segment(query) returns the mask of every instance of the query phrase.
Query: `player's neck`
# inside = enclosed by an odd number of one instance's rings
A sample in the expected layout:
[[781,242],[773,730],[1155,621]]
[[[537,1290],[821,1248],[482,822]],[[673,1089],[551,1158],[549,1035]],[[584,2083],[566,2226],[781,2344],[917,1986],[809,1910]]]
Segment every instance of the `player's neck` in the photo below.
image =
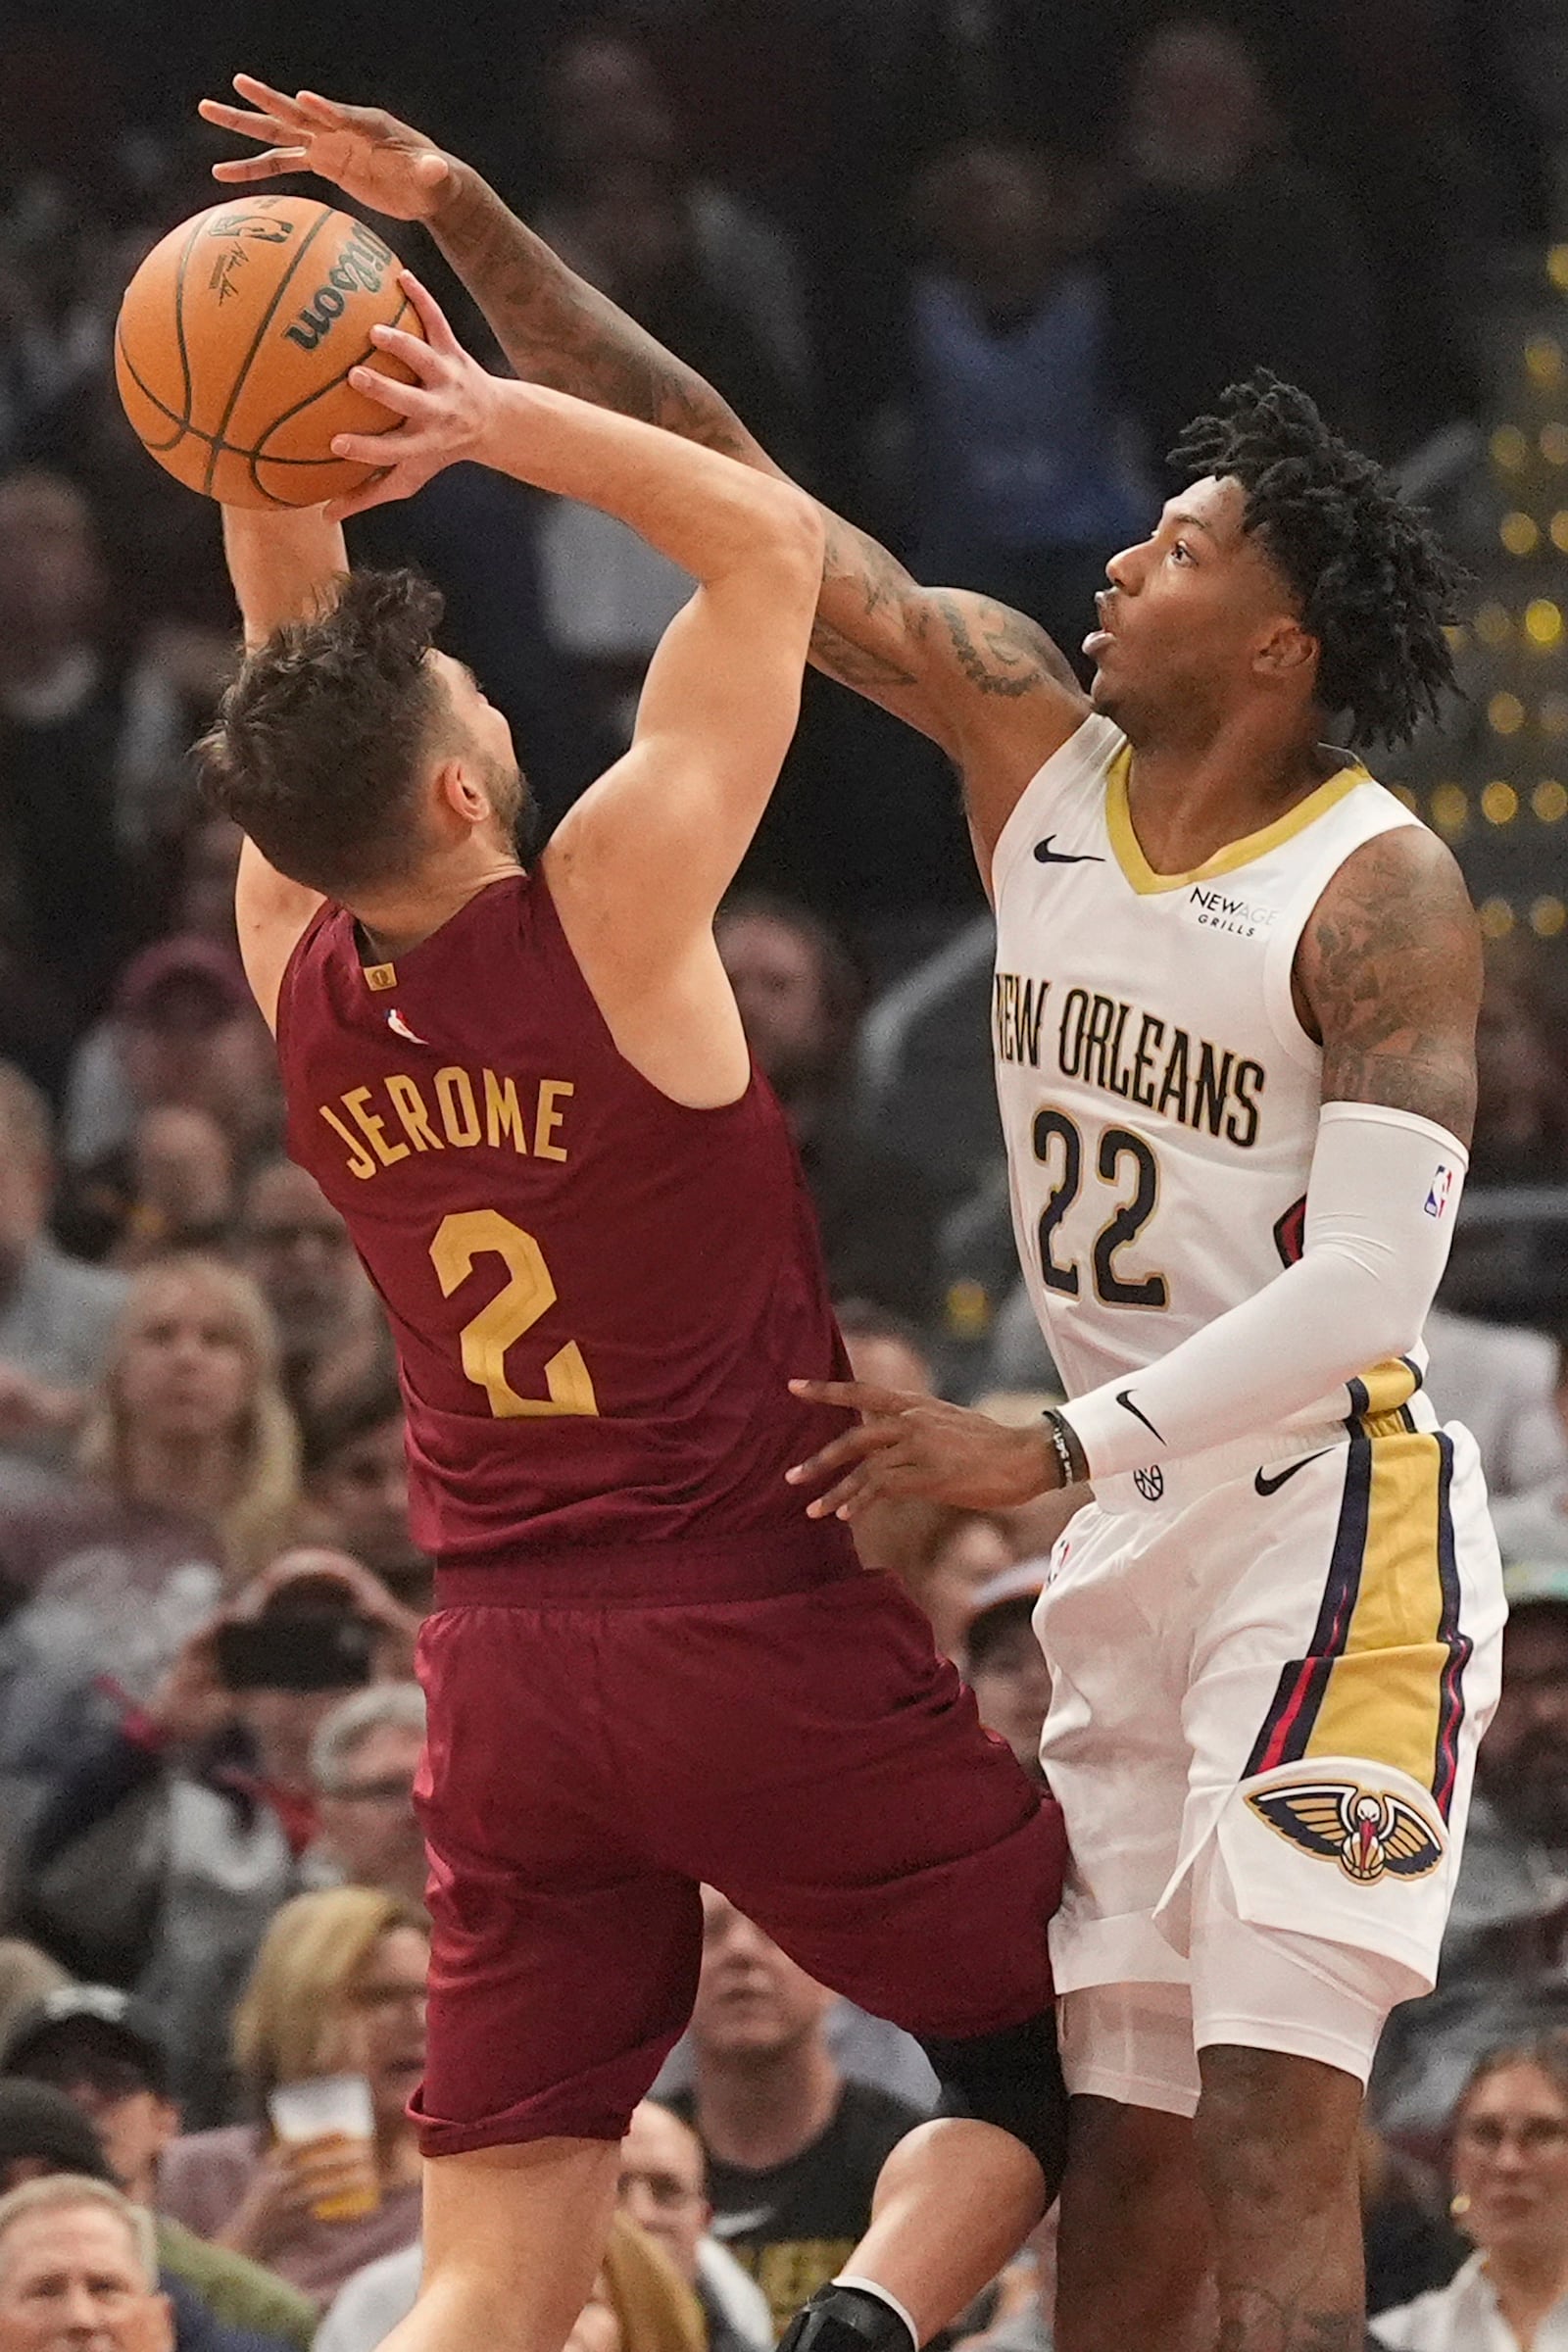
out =
[[751,2171],[766,2171],[788,2162],[813,2144],[830,2126],[842,2095],[843,2078],[828,2052],[817,2043],[758,2057],[750,2055],[739,2063],[698,2055],[695,2076],[695,2121],[704,2143],[716,2160]]
[[437,932],[477,894],[499,880],[522,870],[515,854],[491,844],[475,844],[425,871],[414,886],[357,900],[352,908],[376,961],[392,962]]
[[1243,718],[1222,725],[1201,738],[1155,740],[1134,747],[1128,781],[1128,809],[1142,852],[1155,872],[1177,873],[1194,869],[1224,848],[1273,823],[1322,784],[1337,762],[1322,756],[1314,740],[1259,727]]

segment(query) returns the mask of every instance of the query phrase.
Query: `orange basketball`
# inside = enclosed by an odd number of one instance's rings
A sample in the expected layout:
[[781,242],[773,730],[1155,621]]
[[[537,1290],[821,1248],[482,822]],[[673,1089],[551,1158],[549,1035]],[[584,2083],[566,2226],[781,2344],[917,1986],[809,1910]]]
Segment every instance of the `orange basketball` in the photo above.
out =
[[309,506],[355,491],[375,470],[332,457],[331,438],[342,432],[376,432],[396,425],[392,414],[347,384],[349,370],[363,362],[407,381],[409,371],[370,343],[370,328],[379,321],[421,333],[417,316],[398,283],[399,258],[363,221],[309,198],[263,192],[214,207],[175,228],[145,259],[124,292],[116,331],[116,374],[125,412],[148,452],[182,483],[225,503],[247,507]]

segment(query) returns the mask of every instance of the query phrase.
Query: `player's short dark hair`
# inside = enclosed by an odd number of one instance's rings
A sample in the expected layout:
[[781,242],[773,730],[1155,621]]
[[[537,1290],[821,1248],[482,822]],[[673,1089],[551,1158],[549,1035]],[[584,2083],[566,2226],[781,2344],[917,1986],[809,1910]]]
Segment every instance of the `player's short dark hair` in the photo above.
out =
[[1452,655],[1445,630],[1455,616],[1455,598],[1464,575],[1419,511],[1404,501],[1385,469],[1332,432],[1307,394],[1261,368],[1221,394],[1215,414],[1199,417],[1187,428],[1168,461],[1187,480],[1211,475],[1238,479],[1247,494],[1243,529],[1257,534],[1298,600],[1301,622],[1320,647],[1316,699],[1326,710],[1348,714],[1352,740],[1405,741],[1454,684]]
[[311,616],[286,622],[248,655],[223,697],[217,721],[198,747],[205,799],[239,824],[271,865],[291,879],[334,898],[389,880],[409,869],[416,844],[409,820],[420,770],[447,712],[445,693],[427,660],[444,606],[439,591],[411,569],[351,571],[334,602]]

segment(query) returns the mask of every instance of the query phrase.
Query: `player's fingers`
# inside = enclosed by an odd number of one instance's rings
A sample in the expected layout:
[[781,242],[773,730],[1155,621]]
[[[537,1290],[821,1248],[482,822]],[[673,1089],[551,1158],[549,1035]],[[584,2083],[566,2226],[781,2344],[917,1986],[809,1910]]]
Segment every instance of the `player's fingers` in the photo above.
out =
[[899,1424],[884,1421],[860,1424],[821,1448],[805,1462],[786,1471],[786,1482],[796,1485],[815,1484],[850,1465],[860,1463],[871,1453],[899,1443]]
[[309,168],[309,151],[303,147],[270,149],[260,156],[220,161],[212,166],[212,176],[222,181],[241,183],[286,174]]
[[352,127],[367,116],[368,110],[351,107],[328,99],[314,91],[302,89],[295,93],[294,104],[300,114],[319,126],[342,129]]
[[339,524],[374,507],[404,498],[422,485],[422,480],[405,481],[403,467],[386,467],[374,475],[357,491],[327,503],[322,510],[323,517],[329,524]]
[[790,1380],[788,1385],[792,1394],[808,1401],[844,1406],[866,1413],[888,1415],[901,1414],[928,1399],[912,1393],[899,1392],[872,1384],[856,1381],[807,1380]]
[[[425,339],[430,350],[449,356],[459,355],[462,348],[436,299],[409,269],[402,269],[399,273],[399,283],[412,303],[425,329]],[[416,340],[404,334],[404,343]],[[402,330],[386,329],[385,334],[398,333]]]
[[378,322],[370,330],[372,342],[410,368],[422,385],[439,381],[450,356],[423,337],[412,334],[404,329]]
[[224,101],[203,98],[198,103],[198,112],[205,121],[218,126],[254,139],[285,140],[298,135],[300,126],[272,116],[236,107]]
[[407,383],[368,365],[360,365],[351,369],[348,380],[354,389],[371,398],[401,417],[417,415],[428,394],[422,382]]
[[306,120],[296,100],[287,93],[248,74],[238,73],[232,78],[232,85],[243,97],[260,111],[295,127],[304,126]]

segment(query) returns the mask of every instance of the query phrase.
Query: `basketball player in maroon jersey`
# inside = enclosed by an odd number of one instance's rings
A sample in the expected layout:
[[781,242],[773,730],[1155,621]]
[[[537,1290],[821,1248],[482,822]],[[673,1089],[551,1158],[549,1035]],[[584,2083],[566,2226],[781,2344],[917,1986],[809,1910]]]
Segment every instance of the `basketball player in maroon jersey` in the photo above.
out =
[[916,1611],[885,1578],[860,1573],[842,1525],[804,1519],[783,1474],[838,1425],[788,1395],[788,1373],[842,1370],[810,1212],[778,1104],[752,1066],[710,923],[766,803],[793,728],[821,566],[822,531],[804,494],[713,453],[556,392],[487,377],[411,277],[429,341],[374,330],[418,380],[355,375],[403,421],[384,438],[336,444],[407,487],[466,457],[614,514],[700,583],[653,659],[630,750],[570,811],[530,872],[513,849],[524,789],[506,724],[466,670],[431,646],[439,600],[411,574],[350,574],[334,511],[223,516],[249,651],[203,751],[210,797],[245,829],[237,912],[248,976],[276,1034],[293,1152],[343,1213],[394,1327],[408,1405],[416,1538],[438,1564],[420,1661],[431,1711],[420,1800],[430,1852],[434,1934],[427,2073],[416,2103],[426,2156],[424,2291],[397,2352],[492,2345],[557,2352],[591,2287],[616,2189],[618,2140],[689,2015],[699,1964],[702,1882],[715,1884],[816,1977],[920,2034],[947,2088],[946,2115],[894,2153],[855,2270],[795,2326],[816,2352],[873,2352],[924,2338],[965,2303],[1030,2228],[1060,2171],[1062,2112],[1045,1932],[1063,1863],[1059,1817],[979,1721]]

